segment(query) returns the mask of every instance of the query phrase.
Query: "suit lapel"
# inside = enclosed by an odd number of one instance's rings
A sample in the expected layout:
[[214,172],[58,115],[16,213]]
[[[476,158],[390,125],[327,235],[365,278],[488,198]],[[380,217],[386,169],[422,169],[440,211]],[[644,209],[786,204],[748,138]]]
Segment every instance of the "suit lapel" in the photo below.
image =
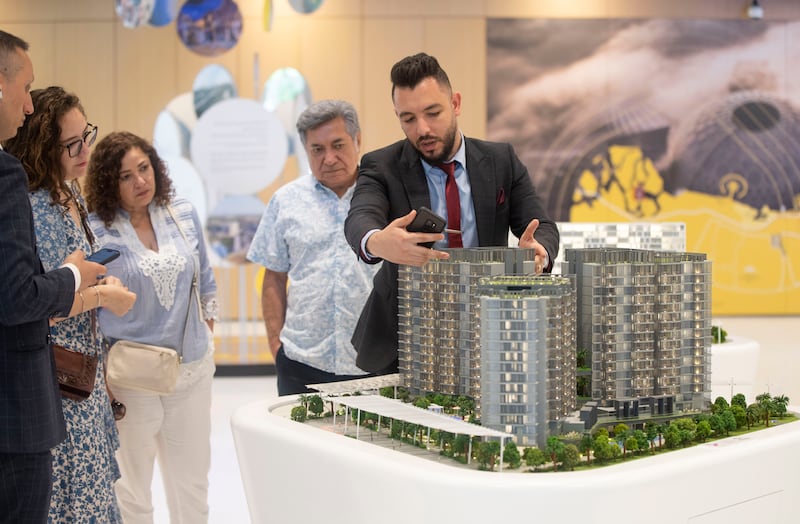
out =
[[479,246],[490,245],[492,241],[496,217],[495,172],[494,163],[491,157],[483,153],[472,140],[465,138],[465,150],[467,169],[476,221]]
[[417,151],[416,151],[406,139],[403,144],[403,149],[401,153],[401,162],[402,164],[400,172],[405,174],[401,177],[401,181],[405,188],[411,208],[415,210],[422,206],[430,208],[430,195],[427,180]]

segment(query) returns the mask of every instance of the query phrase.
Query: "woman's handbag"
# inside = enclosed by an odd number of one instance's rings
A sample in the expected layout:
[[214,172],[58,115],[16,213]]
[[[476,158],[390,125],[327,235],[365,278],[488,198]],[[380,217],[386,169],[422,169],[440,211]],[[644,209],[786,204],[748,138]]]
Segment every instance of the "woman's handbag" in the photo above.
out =
[[81,402],[90,396],[94,388],[98,358],[68,349],[64,346],[53,344],[52,346],[56,364],[56,372],[62,397]]
[[[126,340],[119,340],[111,346],[109,351],[107,373],[107,381],[113,387],[120,387],[160,394],[169,394],[173,392],[180,372],[181,357],[176,350],[170,348],[145,344]],[[195,298],[201,320],[202,316],[199,293],[197,288],[198,274],[196,262],[194,266],[195,271],[190,299]],[[175,216],[169,204],[167,210],[181,235],[191,251],[191,245],[178,220]],[[187,310],[187,324],[189,317],[190,306]]]
[[170,348],[145,344],[126,340],[119,340],[110,347],[107,368],[107,380],[111,387],[120,387],[165,395],[173,392],[179,375],[181,358],[176,351]]

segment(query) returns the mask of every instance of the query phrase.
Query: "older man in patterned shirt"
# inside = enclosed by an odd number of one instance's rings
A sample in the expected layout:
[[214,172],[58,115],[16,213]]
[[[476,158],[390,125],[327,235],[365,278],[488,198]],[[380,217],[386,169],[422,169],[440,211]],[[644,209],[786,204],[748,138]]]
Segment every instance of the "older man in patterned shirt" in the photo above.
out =
[[354,328],[371,288],[376,267],[360,263],[348,246],[343,229],[356,181],[361,137],[357,114],[351,103],[337,100],[323,100],[310,106],[298,117],[297,128],[309,159],[312,176],[303,176],[279,188],[269,202],[246,258],[265,267],[262,295],[262,308],[270,349],[276,361],[278,394],[285,395],[309,392],[307,385],[362,377],[366,374],[355,365],[355,351],[350,341]]

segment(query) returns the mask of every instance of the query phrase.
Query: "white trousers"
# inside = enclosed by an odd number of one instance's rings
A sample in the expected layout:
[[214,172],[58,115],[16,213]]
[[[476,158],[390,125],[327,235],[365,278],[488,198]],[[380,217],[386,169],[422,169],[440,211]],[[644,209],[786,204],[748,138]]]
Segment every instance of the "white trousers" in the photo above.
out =
[[199,372],[187,377],[184,369],[175,391],[169,395],[160,395],[119,388],[113,390],[116,399],[125,404],[127,409],[126,416],[118,423],[120,447],[116,455],[122,475],[115,488],[124,524],[153,524],[153,512],[151,489],[155,458],[158,459],[172,524],[202,524],[208,522],[208,474],[210,469],[211,395],[213,372],[213,362],[210,367],[204,364]]

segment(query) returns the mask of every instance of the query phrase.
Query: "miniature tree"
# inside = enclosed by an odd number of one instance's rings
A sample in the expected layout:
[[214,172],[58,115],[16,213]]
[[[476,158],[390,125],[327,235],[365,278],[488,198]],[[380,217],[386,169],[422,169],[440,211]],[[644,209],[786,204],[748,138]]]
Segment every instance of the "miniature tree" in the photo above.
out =
[[722,417],[722,413],[715,413],[709,417],[707,421],[711,430],[716,437],[721,437],[727,434],[725,426]]
[[623,459],[625,455],[625,441],[628,435],[629,427],[623,423],[618,423],[614,428],[614,439],[619,445],[623,447]]
[[605,462],[611,459],[614,455],[611,449],[616,447],[611,442],[606,433],[600,433],[595,438],[593,448],[596,459],[601,462]]
[[539,465],[540,466],[546,462],[547,458],[542,450],[535,446],[525,447],[523,454],[523,458],[527,466],[531,467],[535,472]]
[[646,433],[639,429],[638,429],[633,432],[633,436],[637,442],[637,450],[641,452],[649,448],[649,440]]
[[740,393],[739,393],[735,395],[734,395],[731,400],[731,406],[739,405],[743,409],[747,410],[747,404],[746,399],[744,394]]
[[495,440],[490,441],[484,441],[479,444],[477,448],[477,458],[480,465],[483,468],[493,471],[497,458],[500,453],[500,443]]
[[732,431],[735,431],[739,426],[735,416],[733,410],[725,410],[721,416],[723,425],[726,436]]
[[675,424],[670,424],[666,429],[664,433],[664,441],[666,445],[669,449],[674,449],[678,447],[681,442],[681,438],[680,431]]
[[304,422],[307,417],[307,409],[303,406],[296,406],[291,409],[290,416],[291,420],[299,422]]
[[425,397],[419,397],[414,400],[413,405],[417,407],[422,409],[426,409],[430,406],[431,402],[430,400],[429,400]]
[[696,433],[696,438],[701,442],[705,442],[708,437],[712,434],[712,429],[710,424],[708,420],[702,420],[697,424]]
[[559,456],[559,460],[564,468],[573,471],[576,465],[580,464],[580,453],[577,447],[573,444],[566,444],[563,448]]
[[452,446],[453,452],[456,457],[460,455],[465,456],[468,451],[469,447],[469,437],[463,434],[459,434],[454,438]]
[[565,444],[555,436],[551,436],[547,438],[546,449],[547,453],[550,457],[553,464],[553,471],[557,471],[558,460],[558,456],[562,451]]
[[655,454],[656,440],[659,435],[658,429],[658,425],[649,421],[645,426],[646,436],[651,454]]
[[298,401],[302,407],[303,406],[307,411],[308,407],[308,404],[310,396],[306,394],[302,394],[298,396]]
[[725,410],[729,408],[729,405],[726,399],[720,396],[715,399],[714,403],[711,407],[712,414],[716,413],[720,413]]
[[593,449],[594,444],[594,440],[590,434],[584,434],[581,439],[578,446],[579,451],[586,456],[587,464],[591,464],[591,456]]
[[518,468],[521,464],[521,460],[520,453],[516,445],[513,441],[510,440],[505,444],[504,449],[503,458],[505,463],[507,463],[512,470]]
[[786,415],[789,402],[790,399],[784,395],[780,395],[773,398],[774,405],[776,409],[776,413],[781,419]]
[[319,395],[314,395],[309,398],[308,403],[308,409],[315,417],[319,417],[323,413],[324,409],[324,403],[322,399]]
[[635,436],[631,435],[626,437],[623,443],[623,459],[624,459],[628,451],[635,453],[639,448],[638,441]]
[[691,443],[696,438],[696,423],[690,418],[680,418],[671,423],[669,427],[675,426],[678,431],[681,445],[685,447]]
[[747,406],[746,410],[747,422],[747,428],[750,429],[755,422],[760,420],[761,416],[762,410],[760,405],[754,403]]
[[761,413],[764,419],[765,427],[769,427],[769,422],[771,415],[776,412],[774,401],[769,393],[762,393],[756,397],[756,401],[762,410]]
[[737,404],[732,404],[730,412],[733,414],[736,425],[734,429],[738,429],[743,427],[747,425],[746,404],[744,407]]

